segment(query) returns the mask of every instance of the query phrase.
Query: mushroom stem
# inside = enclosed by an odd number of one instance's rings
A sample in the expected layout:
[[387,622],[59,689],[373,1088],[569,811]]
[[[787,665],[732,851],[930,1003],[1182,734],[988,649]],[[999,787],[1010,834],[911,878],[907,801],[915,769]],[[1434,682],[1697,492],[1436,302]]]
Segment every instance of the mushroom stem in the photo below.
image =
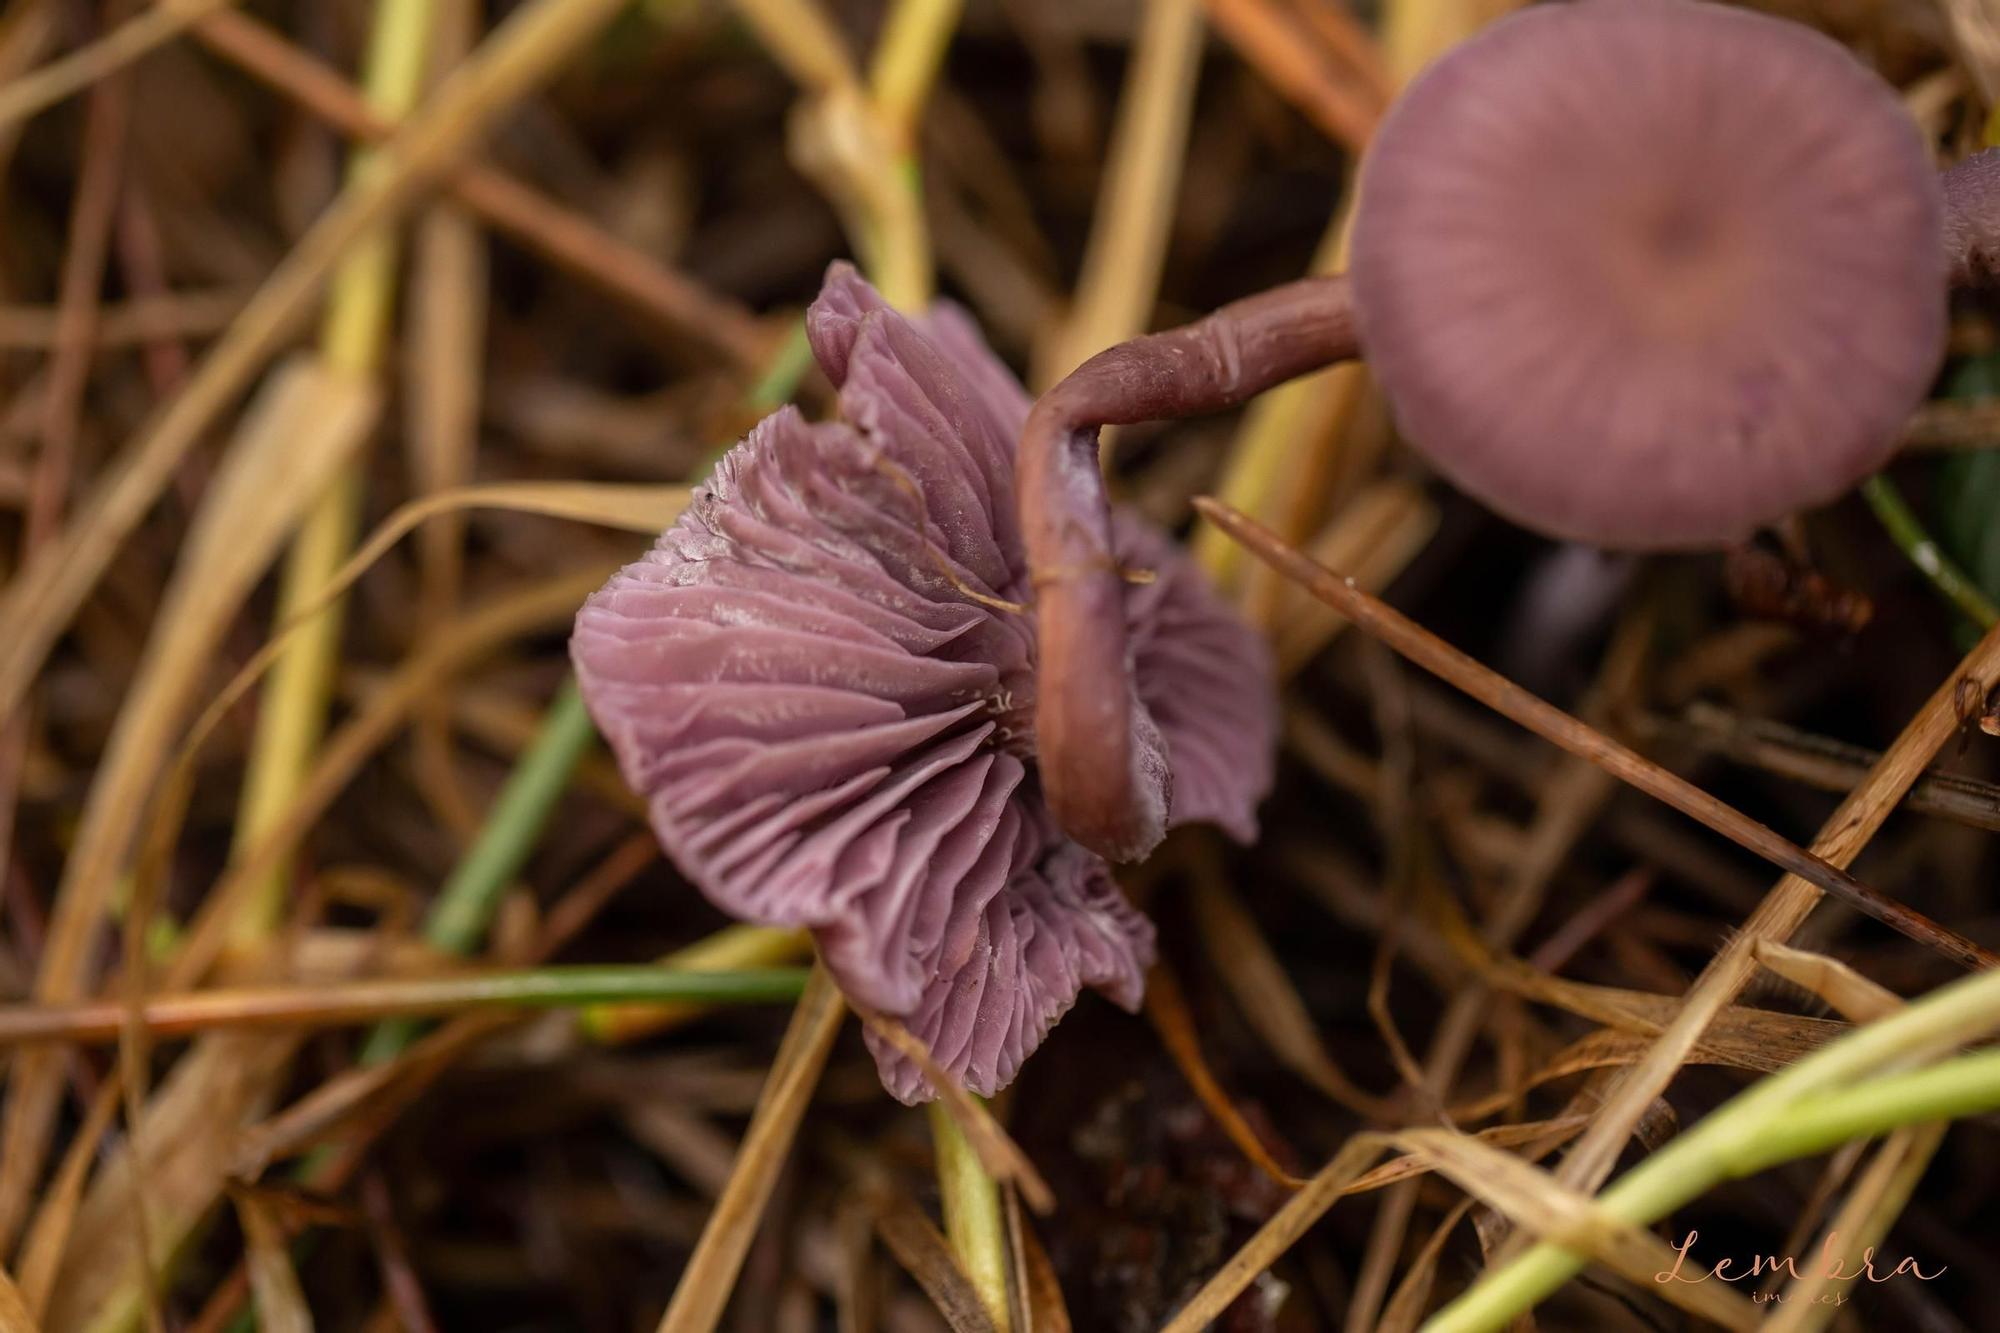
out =
[[1186,326],[1119,344],[1090,359],[1036,402],[1025,427],[1018,459],[1019,505],[1037,606],[1041,663],[1036,712],[1038,762],[1048,801],[1067,833],[1110,860],[1136,860],[1163,837],[1170,801],[1158,776],[1165,763],[1157,736],[1139,734],[1126,639],[1123,578],[1111,546],[1110,509],[1098,460],[1099,427],[1194,416],[1226,409],[1306,372],[1358,355],[1348,279],[1337,275],[1299,281],[1232,303]]
[[1970,157],[1940,174],[1944,211],[1944,235],[1951,282],[1955,286],[2000,284],[2000,148],[1990,148]]

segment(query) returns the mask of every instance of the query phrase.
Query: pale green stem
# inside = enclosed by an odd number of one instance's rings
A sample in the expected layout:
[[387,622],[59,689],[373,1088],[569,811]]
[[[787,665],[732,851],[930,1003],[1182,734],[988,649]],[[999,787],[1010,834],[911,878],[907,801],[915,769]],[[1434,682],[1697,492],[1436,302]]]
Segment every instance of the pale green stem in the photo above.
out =
[[986,1170],[941,1098],[930,1103],[929,1110],[946,1233],[972,1284],[990,1314],[999,1333],[1009,1333],[1008,1250],[998,1185]]
[[1750,1174],[1785,1161],[1816,1154],[1853,1140],[1876,1137],[1905,1125],[1939,1122],[2000,1109],[2000,1048],[1959,1057],[1924,1069],[1880,1078],[1838,1093],[1823,1095],[1793,1107],[1761,1140],[1746,1146],[1743,1156],[1731,1163],[1731,1175]]
[[[809,957],[813,951],[809,933],[799,929],[738,924],[723,929],[658,960],[658,966],[686,971],[730,970],[769,967]],[[594,1005],[578,1014],[578,1029],[593,1041],[610,1044],[630,1041],[649,1035],[700,1011],[699,1003],[615,1003]]]

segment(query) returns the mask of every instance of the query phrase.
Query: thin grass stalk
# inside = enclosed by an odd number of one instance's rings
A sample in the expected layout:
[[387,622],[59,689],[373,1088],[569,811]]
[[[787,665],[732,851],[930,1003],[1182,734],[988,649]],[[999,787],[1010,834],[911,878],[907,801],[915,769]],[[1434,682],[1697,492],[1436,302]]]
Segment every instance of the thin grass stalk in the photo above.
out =
[[1878,473],[1864,481],[1860,491],[1875,515],[1905,557],[1928,579],[1935,591],[1983,631],[2000,622],[2000,611],[1972,578],[1957,566],[1935,541],[1886,475]]
[[[580,759],[596,734],[574,679],[563,683],[533,742],[522,755],[492,807],[478,837],[457,864],[432,907],[423,930],[426,941],[443,953],[465,955],[478,947],[503,896],[538,843]],[[379,1027],[363,1048],[364,1063],[382,1063],[406,1048],[419,1029],[414,1022],[400,1022]]]
[[[489,268],[484,234],[465,208],[442,197],[417,222],[412,243],[410,311],[401,355],[406,383],[405,446],[414,492],[434,495],[468,482],[478,453],[488,308]],[[479,828],[478,813],[459,773],[451,743],[449,699],[442,694],[427,700],[413,733],[413,764],[429,806],[463,841]],[[447,621],[462,599],[465,566],[465,521],[457,515],[429,526],[418,541],[420,624],[437,625]],[[480,13],[472,0],[435,0],[438,14],[432,41],[431,79],[440,78],[470,50]]]
[[186,0],[177,4],[163,4],[131,17],[93,42],[0,87],[0,133],[12,132],[19,123],[115,74],[234,0]]
[[0,714],[16,707],[64,628],[191,450],[305,320],[339,260],[375,226],[402,214],[424,186],[444,175],[495,119],[621,12],[624,0],[528,0],[505,19],[411,121],[384,146],[383,170],[365,183],[350,185],[277,266],[189,379],[184,390],[143,427],[62,534],[17,573],[0,600]]
[[708,1333],[718,1325],[755,1232],[847,1010],[846,1005],[823,965],[816,965],[785,1034],[730,1175],[658,1327],[658,1333]]
[[1130,64],[1070,317],[1039,358],[1034,377],[1038,385],[1050,385],[1102,349],[1144,332],[1153,313],[1185,159],[1205,25],[1200,0],[1155,0],[1147,5]]
[[[698,971],[769,968],[811,956],[811,938],[805,930],[735,924],[659,959],[660,966]],[[697,1004],[609,1003],[590,1005],[578,1014],[578,1028],[591,1040],[609,1045],[633,1041],[670,1027],[698,1011]]]
[[591,1005],[671,1004],[693,1006],[796,1000],[803,991],[806,968],[774,967],[728,970],[637,965],[571,965],[466,975],[337,983],[317,986],[226,989],[149,996],[134,1008],[121,1003],[90,1003],[76,1006],[0,1005],[0,1046],[54,1040],[91,1044],[115,1041],[123,1024],[133,1017],[156,1040],[219,1028],[288,1026],[311,1027],[343,1026],[399,1017],[434,1016],[487,1008],[569,1008]]
[[[264,691],[246,773],[236,832],[235,853],[256,845],[298,792],[325,729],[344,616],[338,599],[316,612],[273,668]],[[337,374],[371,380],[380,372],[393,304],[398,247],[394,232],[384,225],[354,244],[333,276],[319,348],[327,368]],[[378,0],[363,75],[363,96],[372,111],[390,121],[401,121],[422,92],[436,10],[429,0]],[[353,547],[361,514],[363,462],[351,462],[309,513],[295,538],[283,572],[277,615],[281,623],[319,595]],[[236,927],[238,943],[266,935],[281,917],[291,866],[282,860],[266,874]],[[350,185],[359,185],[380,169],[380,150],[366,146],[356,149],[349,167]]]
[[[2000,966],[1999,955],[1854,878],[1832,854],[1802,848],[1691,783],[1555,707],[1430,633],[1328,568],[1311,560],[1247,516],[1205,497],[1196,498],[1196,510],[1232,534],[1265,561],[1405,657],[1569,753],[1586,760],[1771,862],[1821,892],[1833,893],[1857,909],[1969,969]],[[1758,935],[1749,934],[1730,944],[1747,959]],[[1898,771],[1898,795],[1915,779]],[[1864,787],[1850,801],[1872,799],[1878,794]]]

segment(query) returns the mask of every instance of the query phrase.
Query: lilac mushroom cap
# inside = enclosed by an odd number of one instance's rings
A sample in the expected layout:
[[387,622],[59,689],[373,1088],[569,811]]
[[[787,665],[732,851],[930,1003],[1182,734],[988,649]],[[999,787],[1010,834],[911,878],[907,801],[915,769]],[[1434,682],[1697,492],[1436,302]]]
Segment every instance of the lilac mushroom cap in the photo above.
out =
[[1514,519],[1555,535],[1621,548],[1701,547],[1741,540],[1760,524],[1836,497],[1884,462],[1939,365],[1947,310],[1939,185],[1920,135],[1889,87],[1834,41],[1792,22],[1691,0],[1583,0],[1535,7],[1497,23],[1429,68],[1385,117],[1363,168],[1352,242],[1354,303],[1365,352],[1408,439],[1457,485]]
[[[843,421],[812,424],[788,407],[766,419],[726,457],[656,547],[594,594],[578,616],[571,649],[587,704],[674,862],[721,909],[743,920],[810,927],[830,973],[853,1000],[903,1020],[950,1073],[981,1094],[1002,1088],[1086,984],[1135,1007],[1154,951],[1151,925],[1123,899],[1104,862],[1063,833],[1041,794],[1034,734],[1038,636],[1015,499],[1014,452],[1029,400],[963,315],[948,306],[917,322],[894,313],[847,265],[835,265],[807,321],[816,358],[838,390]],[[1159,791],[1175,822],[1210,820],[1247,840],[1272,771],[1276,719],[1266,650],[1165,535],[1120,512],[1114,536],[1120,561],[1156,572],[1123,598],[1135,693],[1170,762]],[[908,1102],[933,1093],[920,1069],[870,1036],[885,1086]]]
[[1944,172],[1940,182],[1943,195],[1945,246],[1954,284],[1970,286],[1990,285],[2000,276],[2000,148],[1989,148],[1973,155]]

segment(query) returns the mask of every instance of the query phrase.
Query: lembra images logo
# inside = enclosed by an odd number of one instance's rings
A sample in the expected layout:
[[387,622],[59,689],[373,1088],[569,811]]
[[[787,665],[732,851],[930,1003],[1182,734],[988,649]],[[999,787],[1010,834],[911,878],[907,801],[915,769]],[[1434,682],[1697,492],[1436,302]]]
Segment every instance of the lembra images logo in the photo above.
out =
[[[1731,1273],[1735,1260],[1725,1257],[1706,1269],[1694,1269],[1692,1277],[1684,1272],[1690,1250],[1700,1234],[1692,1229],[1675,1249],[1677,1257],[1673,1267],[1654,1274],[1654,1281],[1664,1284],[1670,1282],[1700,1283],[1713,1279],[1733,1283],[1782,1272],[1795,1280],[1808,1276],[1838,1282],[1866,1281],[1879,1284],[1905,1275],[1921,1281],[1932,1281],[1948,1270],[1942,1264],[1934,1271],[1923,1271],[1915,1257],[1905,1257],[1886,1273],[1875,1268],[1875,1249],[1871,1246],[1862,1250],[1857,1267],[1850,1270],[1844,1266],[1837,1231],[1828,1233],[1822,1245],[1817,1268],[1802,1265],[1793,1255],[1755,1255],[1746,1269]],[[1829,1291],[1815,1297],[1815,1303],[1842,1305],[1849,1299],[1844,1291]],[[1785,1301],[1784,1293],[1760,1293],[1754,1298],[1760,1303]]]

